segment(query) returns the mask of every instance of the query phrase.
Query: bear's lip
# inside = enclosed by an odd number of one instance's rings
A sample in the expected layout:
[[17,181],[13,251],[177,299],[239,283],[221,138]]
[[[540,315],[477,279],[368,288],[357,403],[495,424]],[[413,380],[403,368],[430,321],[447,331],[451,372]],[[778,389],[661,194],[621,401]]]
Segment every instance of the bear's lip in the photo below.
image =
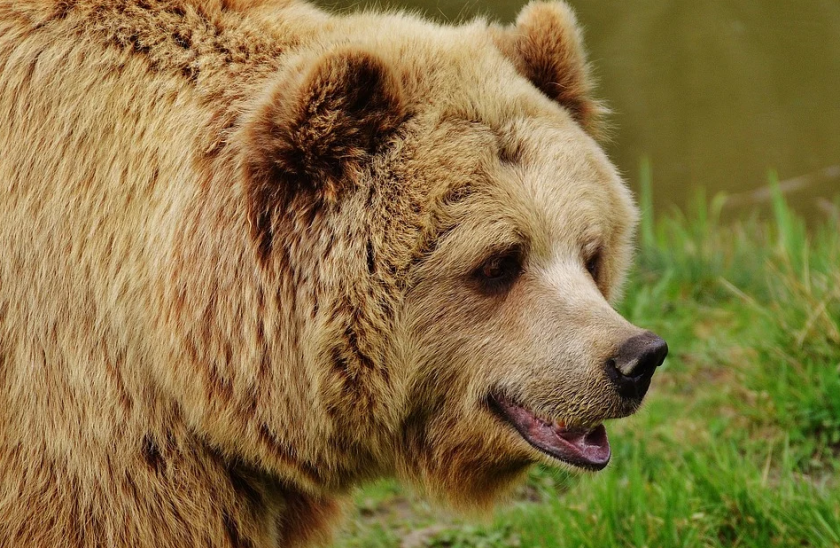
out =
[[533,412],[503,396],[491,395],[490,402],[496,413],[513,426],[525,441],[537,449],[561,461],[579,467],[591,470],[601,470],[609,463],[611,455],[611,451],[605,428],[602,424],[591,428],[569,427],[556,422],[549,422],[537,416]]

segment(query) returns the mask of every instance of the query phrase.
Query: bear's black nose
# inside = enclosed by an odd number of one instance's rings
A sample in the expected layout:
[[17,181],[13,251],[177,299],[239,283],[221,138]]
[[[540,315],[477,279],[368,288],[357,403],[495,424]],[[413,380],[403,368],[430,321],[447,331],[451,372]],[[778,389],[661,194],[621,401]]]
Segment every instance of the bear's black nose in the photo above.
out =
[[623,343],[615,356],[606,362],[606,373],[616,387],[619,394],[624,397],[641,399],[649,387],[651,379],[656,368],[662,364],[668,352],[668,347],[666,341],[650,331],[630,338]]

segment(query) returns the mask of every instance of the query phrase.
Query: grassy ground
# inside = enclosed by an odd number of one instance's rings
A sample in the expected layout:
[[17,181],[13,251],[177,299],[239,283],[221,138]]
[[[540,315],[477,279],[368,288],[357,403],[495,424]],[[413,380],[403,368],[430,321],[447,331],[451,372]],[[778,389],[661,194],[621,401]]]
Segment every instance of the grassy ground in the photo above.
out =
[[[838,221],[825,221],[809,233],[776,191],[772,219],[743,221],[725,226],[719,224],[720,198],[709,204],[700,199],[692,215],[673,213],[654,222],[647,214],[641,228],[641,254],[620,310],[633,322],[655,330],[667,338],[672,352],[656,378],[646,406],[633,418],[608,424],[614,453],[612,464],[598,475],[572,475],[537,467],[512,502],[485,523],[460,519],[432,506],[388,480],[360,490],[355,511],[337,540],[338,547],[460,548],[545,547],[840,547],[840,245]],[[651,211],[649,191],[642,195],[642,209]]]

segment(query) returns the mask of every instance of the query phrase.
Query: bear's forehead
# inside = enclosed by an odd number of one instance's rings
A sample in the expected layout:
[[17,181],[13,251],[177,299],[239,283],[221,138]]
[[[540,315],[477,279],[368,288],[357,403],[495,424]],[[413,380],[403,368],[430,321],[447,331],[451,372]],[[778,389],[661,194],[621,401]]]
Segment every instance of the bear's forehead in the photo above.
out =
[[522,162],[522,207],[528,212],[522,217],[527,219],[531,238],[542,242],[534,248],[547,253],[559,247],[574,251],[587,247],[602,247],[609,244],[617,232],[623,231],[625,222],[633,217],[631,200],[628,191],[612,165],[587,135],[565,142],[558,142],[550,140],[539,141],[535,146],[550,149],[537,154],[533,161]]
[[494,178],[494,184],[503,189],[494,205],[510,212],[510,222],[529,239],[533,252],[542,255],[548,255],[562,250],[577,252],[581,247],[605,245],[621,227],[616,225],[620,220],[632,218],[632,203],[623,183],[608,160],[583,132],[566,131],[544,132],[536,131],[537,135],[522,137],[522,152],[518,162],[508,166],[502,165],[499,176]]
[[417,109],[429,109],[453,115],[459,114],[469,118],[481,117],[491,124],[499,124],[514,114],[540,115],[551,109],[551,101],[529,83],[495,45],[486,21],[479,20],[459,26],[439,26],[406,14],[401,13],[376,17],[373,21],[368,17],[350,16],[333,30],[343,39],[377,53],[397,75],[407,99]]
[[477,249],[476,242],[481,242],[484,247],[501,247],[521,241],[537,256],[548,258],[559,254],[576,254],[585,246],[607,246],[631,224],[635,214],[629,192],[612,165],[596,143],[574,122],[563,116],[554,115],[542,117],[515,117],[498,127],[463,118],[434,120],[423,134],[424,146],[414,153],[417,164],[410,170],[429,182],[431,189],[422,196],[423,206],[432,217],[446,219],[446,223],[458,226],[465,249]]
[[[470,121],[460,136],[450,132],[454,141],[460,140],[453,149],[468,177],[473,176],[472,186],[486,187],[486,191],[476,194],[490,204],[501,202],[519,205],[533,219],[548,225],[564,225],[579,217],[588,216],[590,222],[596,222],[631,205],[629,195],[621,178],[598,144],[576,124],[568,118],[553,113],[543,117],[518,116],[496,127]],[[437,146],[441,146],[440,136],[435,135]]]

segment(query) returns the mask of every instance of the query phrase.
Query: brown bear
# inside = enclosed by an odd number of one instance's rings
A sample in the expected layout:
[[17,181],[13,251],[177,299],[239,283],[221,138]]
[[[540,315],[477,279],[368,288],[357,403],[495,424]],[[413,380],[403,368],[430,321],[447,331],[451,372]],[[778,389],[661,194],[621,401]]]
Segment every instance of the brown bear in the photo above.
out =
[[394,475],[460,507],[486,507],[536,461],[600,470],[611,454],[602,421],[634,413],[666,351],[663,340],[625,321],[611,307],[629,260],[637,213],[627,189],[592,135],[598,114],[573,13],[562,2],[530,4],[510,28],[477,21],[450,28],[399,13],[332,16],[295,0],[0,0],[0,545],[12,547],[289,547],[324,540],[340,502],[352,487],[372,478]]

